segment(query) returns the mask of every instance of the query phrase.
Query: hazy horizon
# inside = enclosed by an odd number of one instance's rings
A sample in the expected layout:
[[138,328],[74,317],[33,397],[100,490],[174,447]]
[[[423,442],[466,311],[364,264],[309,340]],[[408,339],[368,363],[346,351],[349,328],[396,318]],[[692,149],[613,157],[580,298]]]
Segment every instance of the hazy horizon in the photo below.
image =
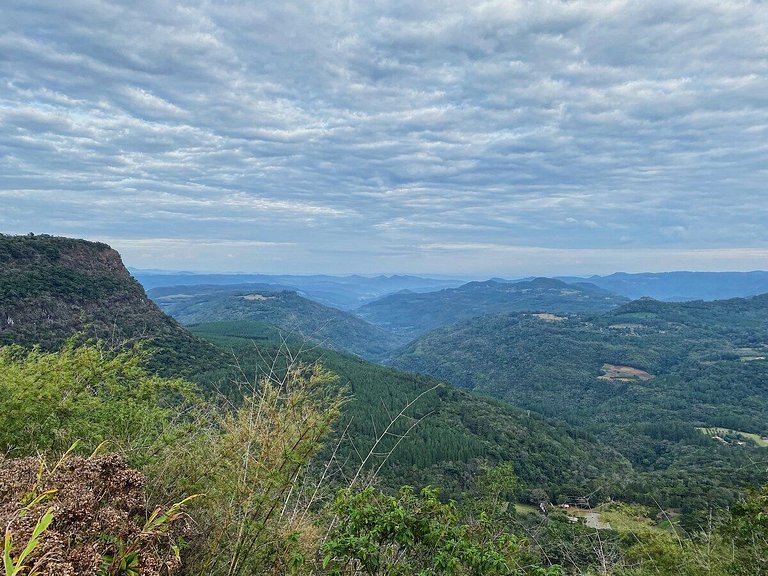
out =
[[367,278],[408,276],[446,280],[473,281],[483,281],[497,278],[510,281],[523,280],[539,277],[555,278],[564,277],[581,277],[585,278],[610,276],[616,274],[655,274],[686,273],[724,274],[729,273],[743,274],[756,273],[768,273],[768,270],[757,269],[753,270],[673,270],[657,271],[647,270],[640,272],[628,272],[620,270],[604,274],[554,274],[545,276],[539,275],[505,276],[497,274],[493,275],[467,276],[425,272],[405,273],[398,272],[358,273],[354,272],[336,274],[299,272],[285,273],[278,273],[267,271],[250,271],[238,270],[222,271],[174,269],[139,268],[127,265],[128,270],[132,273],[152,275],[213,275],[236,276],[262,275],[267,276],[327,276],[336,278],[357,277]]

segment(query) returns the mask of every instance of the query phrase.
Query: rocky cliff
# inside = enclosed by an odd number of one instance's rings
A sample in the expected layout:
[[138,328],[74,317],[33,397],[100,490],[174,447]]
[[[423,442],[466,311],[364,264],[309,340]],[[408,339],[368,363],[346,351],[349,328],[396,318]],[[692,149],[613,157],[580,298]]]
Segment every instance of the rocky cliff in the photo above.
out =
[[103,340],[115,345],[123,345],[146,339],[159,350],[151,364],[162,372],[183,374],[194,366],[205,365],[219,354],[213,347],[191,335],[175,321],[164,313],[148,298],[140,284],[130,275],[117,252],[105,244],[46,235],[9,236],[0,234],[0,345],[17,344],[24,346],[38,345],[45,349],[56,348],[72,335]]

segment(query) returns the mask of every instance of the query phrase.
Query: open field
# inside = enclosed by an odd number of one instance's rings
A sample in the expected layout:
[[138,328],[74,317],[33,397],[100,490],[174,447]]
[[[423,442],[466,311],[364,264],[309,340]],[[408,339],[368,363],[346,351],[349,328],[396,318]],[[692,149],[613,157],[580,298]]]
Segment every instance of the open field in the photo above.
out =
[[274,296],[267,296],[256,293],[251,294],[242,295],[242,299],[249,301],[258,301],[273,300],[277,298]]
[[514,503],[515,509],[518,514],[540,514],[538,507],[528,504],[518,503]]
[[699,427],[695,429],[704,434],[712,437],[726,443],[732,443],[728,441],[728,437],[742,438],[742,441],[749,441],[761,447],[768,447],[768,438],[752,433],[745,432],[737,430],[717,427]]
[[734,351],[740,358],[741,362],[760,361],[765,361],[768,357],[768,344],[756,347],[743,347],[735,349]]
[[608,523],[615,532],[639,535],[651,533],[664,533],[679,529],[679,513],[667,511],[658,512],[656,519],[651,519],[652,510],[640,506],[624,504],[612,504],[598,507],[602,521]]
[[640,369],[627,366],[609,364],[605,363],[602,368],[604,374],[598,377],[601,380],[618,381],[649,380],[654,378],[655,376],[647,372]]
[[554,322],[567,320],[567,317],[562,316],[558,316],[554,314],[548,313],[535,313],[531,315],[543,321]]

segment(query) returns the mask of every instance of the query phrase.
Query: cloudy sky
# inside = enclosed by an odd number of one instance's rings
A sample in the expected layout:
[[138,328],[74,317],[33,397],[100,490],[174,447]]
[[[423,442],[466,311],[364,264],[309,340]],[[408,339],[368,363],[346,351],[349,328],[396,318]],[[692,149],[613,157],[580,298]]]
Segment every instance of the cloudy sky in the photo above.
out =
[[403,1],[394,0],[216,1],[3,0],[0,6],[0,233],[56,233],[105,241],[121,251],[128,266],[149,268],[295,273],[414,272],[471,276],[585,273],[617,271],[768,269],[768,4],[763,0],[677,0]]

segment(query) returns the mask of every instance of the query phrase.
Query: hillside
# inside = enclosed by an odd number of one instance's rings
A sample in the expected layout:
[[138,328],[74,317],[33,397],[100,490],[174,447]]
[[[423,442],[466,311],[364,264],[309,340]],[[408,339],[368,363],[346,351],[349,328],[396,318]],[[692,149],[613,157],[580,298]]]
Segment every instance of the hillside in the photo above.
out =
[[738,272],[692,272],[678,271],[660,273],[616,273],[606,276],[592,276],[587,278],[575,277],[563,277],[558,279],[568,282],[588,282],[614,293],[633,299],[649,297],[659,300],[670,301],[713,300],[752,296],[768,292],[768,271]]
[[289,291],[270,291],[251,288],[247,285],[198,289],[194,286],[178,287],[174,290],[163,288],[152,289],[149,293],[164,311],[183,324],[189,325],[208,322],[232,320],[248,320],[267,323],[280,329],[287,335],[299,336],[329,348],[353,353],[365,358],[378,359],[405,343],[403,339],[350,314],[315,302]]
[[[394,487],[407,482],[417,485],[436,484],[445,487],[450,495],[457,498],[484,465],[511,462],[528,492],[537,489],[546,491],[551,499],[577,493],[588,493],[600,486],[604,491],[602,498],[631,475],[631,468],[625,459],[590,436],[568,426],[487,398],[471,394],[443,383],[435,390],[425,395],[408,413],[410,418],[391,431],[397,434],[404,433],[416,418],[424,417],[399,446],[382,470],[383,477]],[[300,358],[306,362],[319,361],[340,377],[340,385],[348,387],[352,399],[344,407],[340,430],[344,430],[353,443],[347,443],[340,449],[339,458],[353,468],[360,462],[358,454],[366,454],[377,434],[384,430],[393,415],[422,392],[438,384],[435,380],[383,367],[350,355],[316,347],[304,350]],[[257,373],[271,366],[270,359],[277,354],[283,340],[274,328],[258,322],[238,321],[203,324],[192,327],[193,332],[232,352],[245,373]],[[391,434],[377,451],[386,452],[398,439]],[[291,348],[298,349],[302,343],[296,342]]]
[[493,280],[482,282],[471,282],[459,287],[423,294],[405,293],[393,294],[359,308],[354,312],[367,321],[387,329],[407,339],[412,339],[438,327],[452,324],[459,321],[483,315],[510,312],[530,311],[560,314],[606,311],[623,303],[627,300],[588,284],[570,285],[560,281],[546,278],[538,278],[533,280],[513,283]]
[[194,337],[164,313],[148,298],[140,284],[133,279],[125,268],[118,253],[105,244],[45,235],[14,236],[0,235],[0,344],[39,345],[45,349],[55,349],[75,333],[81,333],[87,338],[97,338],[116,344],[150,339],[157,352],[153,366],[167,373],[190,374],[214,359],[221,360],[220,353],[208,344]]
[[[536,409],[592,431],[656,479],[661,494],[687,482],[680,479],[706,474],[698,480],[725,491],[744,481],[756,481],[764,471],[768,454],[749,440],[748,433],[766,436],[768,431],[768,294],[752,298],[710,302],[664,303],[647,299],[635,301],[602,315],[550,318],[527,314],[509,314],[479,318],[435,331],[411,344],[391,362],[395,367],[446,379],[456,385],[493,395],[521,407]],[[731,441],[714,440],[703,433],[714,426],[734,431]]]
[[229,286],[247,284],[259,284],[263,287],[269,286],[271,291],[293,290],[310,299],[325,305],[344,310],[351,310],[378,298],[404,290],[416,292],[428,292],[458,286],[464,283],[457,280],[428,278],[406,275],[383,275],[372,277],[355,275],[347,276],[313,275],[227,274],[175,273],[169,272],[135,270],[134,275],[148,291],[159,287],[208,285],[209,286]]

